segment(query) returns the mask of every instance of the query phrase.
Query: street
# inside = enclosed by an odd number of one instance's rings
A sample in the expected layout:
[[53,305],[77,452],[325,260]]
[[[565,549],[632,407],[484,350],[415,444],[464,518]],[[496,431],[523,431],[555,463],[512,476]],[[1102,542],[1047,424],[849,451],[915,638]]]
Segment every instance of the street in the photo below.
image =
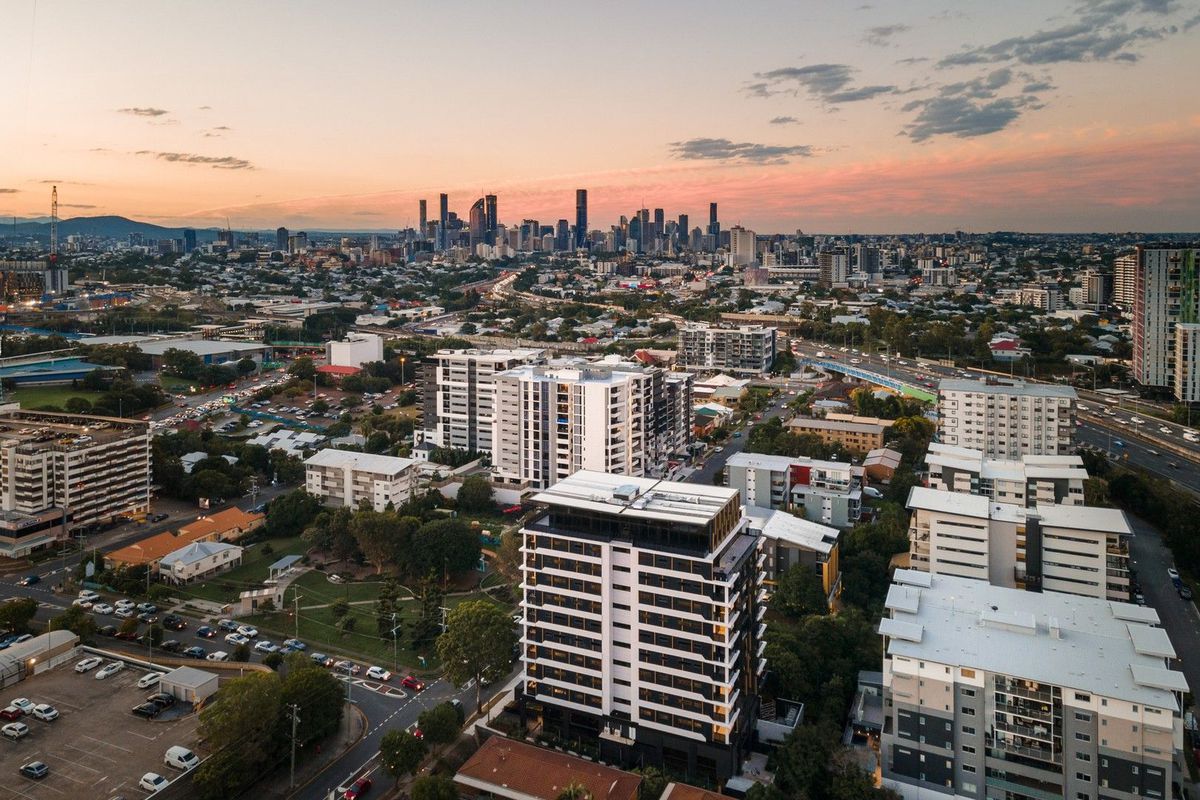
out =
[[[689,482],[712,485],[713,476],[723,471],[725,463],[731,456],[743,450],[748,440],[749,431],[754,425],[763,424],[772,419],[785,414],[787,402],[793,399],[789,391],[785,388],[781,396],[773,399],[769,408],[762,412],[762,420],[757,422],[752,420],[740,428],[734,430],[742,435],[728,438],[723,444],[701,456],[703,464],[685,479]],[[783,384],[799,386],[796,382]]]

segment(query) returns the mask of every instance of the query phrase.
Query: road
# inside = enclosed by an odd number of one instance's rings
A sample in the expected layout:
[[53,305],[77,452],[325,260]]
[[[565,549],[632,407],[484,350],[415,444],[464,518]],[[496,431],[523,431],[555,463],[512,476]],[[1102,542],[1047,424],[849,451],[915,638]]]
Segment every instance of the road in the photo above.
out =
[[[727,459],[745,448],[748,438],[748,432],[752,425],[761,424],[786,413],[786,402],[792,399],[790,392],[800,388],[799,383],[783,383],[786,392],[782,396],[775,399],[767,410],[762,413],[762,422],[753,422],[735,430],[740,436],[728,438],[720,448],[720,453],[713,449],[701,457],[703,461],[702,465],[685,479],[689,482],[712,485],[713,476],[723,471]],[[793,390],[787,390],[786,386],[793,386]]]

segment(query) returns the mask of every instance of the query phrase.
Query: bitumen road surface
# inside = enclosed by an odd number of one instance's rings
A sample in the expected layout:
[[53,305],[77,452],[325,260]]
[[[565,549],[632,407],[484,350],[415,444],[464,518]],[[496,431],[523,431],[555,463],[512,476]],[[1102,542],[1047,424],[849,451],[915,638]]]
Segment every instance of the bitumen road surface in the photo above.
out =
[[[734,430],[737,436],[729,438],[717,448],[711,449],[700,457],[702,461],[701,465],[685,479],[690,482],[712,485],[713,476],[723,471],[727,459],[745,448],[750,428],[754,425],[763,424],[771,419],[786,414],[786,402],[793,399],[791,392],[801,390],[801,385],[795,381],[781,385],[785,392],[781,396],[774,399],[770,407],[761,413],[762,421],[754,421]],[[786,389],[790,385],[792,389]]]

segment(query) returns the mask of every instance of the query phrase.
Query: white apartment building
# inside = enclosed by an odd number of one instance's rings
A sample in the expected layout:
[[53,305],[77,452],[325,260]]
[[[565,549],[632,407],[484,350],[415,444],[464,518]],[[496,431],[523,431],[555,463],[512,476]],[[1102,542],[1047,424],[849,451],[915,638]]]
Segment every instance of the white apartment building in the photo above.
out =
[[306,477],[305,488],[309,494],[321,499],[326,505],[356,508],[365,501],[376,511],[383,512],[389,504],[398,507],[412,498],[417,482],[417,462],[412,459],[326,448],[319,451],[305,461]]
[[1031,284],[1021,288],[1019,292],[1019,301],[1021,305],[1031,306],[1040,310],[1051,312],[1058,310],[1061,306],[1061,293],[1057,285],[1039,284]]
[[776,329],[754,325],[732,326],[714,326],[699,324],[687,324],[678,331],[678,362],[681,367],[691,370],[715,370],[726,371],[734,374],[757,375],[767,372],[773,364],[776,350]]
[[608,763],[658,765],[675,774],[718,783],[737,773],[755,727],[758,685],[765,670],[759,536],[751,532],[736,492],[726,488],[581,471],[533,497],[546,511],[524,525],[521,641],[524,678],[520,691],[526,713],[565,738],[595,737],[600,759]]
[[980,580],[999,586],[1021,588],[1031,591],[1060,592],[1125,602],[1130,599],[1128,539],[1133,533],[1123,511],[1119,509],[1041,504],[1031,507],[994,502],[986,497],[917,486],[910,490],[907,506],[910,511],[910,563],[913,569]]
[[1127,313],[1132,311],[1136,292],[1136,285],[1138,258],[1137,253],[1128,253],[1116,257],[1114,264],[1113,293],[1113,303]]
[[757,241],[755,232],[739,226],[733,226],[730,230],[730,240],[729,263],[733,266],[744,266],[758,262],[756,249]]
[[1061,455],[1071,452],[1074,445],[1077,394],[1073,388],[1061,385],[979,380],[943,379],[938,385],[938,438],[943,443],[982,451],[989,458],[1017,459],[1025,455]]
[[544,489],[582,469],[629,476],[665,477],[685,456],[691,436],[691,375],[668,374],[662,369],[625,362],[589,363],[576,360],[544,366],[527,365],[495,375],[495,398],[492,433],[492,467],[498,481]]
[[[1161,246],[1139,246],[1134,255],[1136,262],[1133,305],[1133,379],[1144,386],[1188,390],[1196,384],[1195,369],[1197,362],[1192,346],[1196,334],[1191,330],[1177,336],[1176,327],[1181,324],[1188,325],[1200,323],[1200,276],[1197,272],[1196,250]],[[1180,347],[1186,348],[1183,353],[1178,352]]]
[[791,511],[810,521],[839,528],[849,527],[857,523],[861,514],[863,468],[846,462],[818,460],[806,457],[792,457],[740,452],[729,457],[725,465],[725,485],[738,490],[744,504]]
[[426,359],[423,364],[422,424],[424,431],[424,441],[442,447],[470,450],[483,453],[492,451],[492,430],[494,419],[495,375],[520,365],[541,362],[544,351],[536,349],[442,349]]
[[367,363],[384,361],[383,337],[375,334],[359,333],[352,332],[346,335],[345,340],[338,342],[331,341],[326,343],[326,354],[327,364],[332,366],[355,367],[361,367]]
[[930,443],[925,457],[928,473],[928,486],[933,489],[985,496],[996,503],[1033,507],[1039,504],[1084,506],[1084,482],[1088,476],[1081,457],[1076,455],[1048,456],[1027,455],[1017,460],[989,459],[981,451],[938,443]]
[[124,514],[139,514],[149,509],[151,456],[148,424],[128,419],[21,410],[14,405],[0,409],[0,556],[19,557],[48,546],[69,532],[73,533]]
[[819,281],[820,285],[826,288],[846,288],[849,284],[849,277],[851,273],[851,253],[847,248],[841,247],[834,251],[822,252],[818,254]]
[[1169,666],[1176,653],[1154,609],[1062,594],[1034,594],[949,576],[898,570],[886,601],[887,615],[881,620],[884,724],[880,744],[883,784],[909,800],[1052,800],[1116,800],[1172,797],[1173,757],[1183,748],[1182,695],[1189,689],[1184,675]]

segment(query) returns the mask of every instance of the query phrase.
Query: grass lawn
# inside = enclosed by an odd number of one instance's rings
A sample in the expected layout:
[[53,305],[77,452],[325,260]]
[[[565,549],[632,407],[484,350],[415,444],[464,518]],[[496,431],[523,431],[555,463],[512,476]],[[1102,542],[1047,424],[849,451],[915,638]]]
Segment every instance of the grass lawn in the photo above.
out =
[[268,578],[268,566],[284,556],[293,554],[302,555],[307,549],[307,545],[298,537],[269,540],[272,550],[269,554],[263,554],[264,541],[246,548],[243,554],[243,563],[234,569],[201,583],[187,587],[187,594],[197,598],[222,603],[236,602],[241,591],[254,588],[262,588],[263,582]]
[[72,397],[81,397],[86,399],[90,402],[100,397],[104,393],[95,391],[77,389],[67,386],[37,386],[18,388],[8,394],[9,399],[20,402],[23,408],[36,408],[42,406],[53,405],[63,409],[67,400]]
[[160,373],[159,376],[159,383],[166,391],[175,393],[184,392],[189,390],[194,384],[190,381],[176,376]]
[[384,585],[384,582],[351,582],[340,584],[334,584],[327,579],[326,573],[314,570],[307,572],[290,585],[298,588],[301,595],[301,605],[305,606],[331,603],[338,599],[344,599],[352,603],[360,601],[375,601]]

